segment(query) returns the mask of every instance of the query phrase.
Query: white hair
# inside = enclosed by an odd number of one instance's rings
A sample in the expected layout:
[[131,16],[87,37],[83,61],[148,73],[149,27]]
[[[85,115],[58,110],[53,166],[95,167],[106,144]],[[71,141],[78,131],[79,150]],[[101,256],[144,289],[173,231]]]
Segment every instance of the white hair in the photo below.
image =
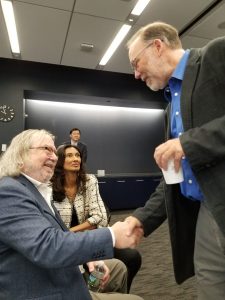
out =
[[49,132],[43,129],[30,129],[22,132],[13,138],[10,144],[5,153],[1,156],[0,161],[0,178],[4,177],[5,176],[10,176],[15,177],[20,175],[24,162],[24,160],[27,156],[29,149],[32,145],[33,142],[37,140],[42,139],[47,136],[50,136],[54,142],[55,137]]

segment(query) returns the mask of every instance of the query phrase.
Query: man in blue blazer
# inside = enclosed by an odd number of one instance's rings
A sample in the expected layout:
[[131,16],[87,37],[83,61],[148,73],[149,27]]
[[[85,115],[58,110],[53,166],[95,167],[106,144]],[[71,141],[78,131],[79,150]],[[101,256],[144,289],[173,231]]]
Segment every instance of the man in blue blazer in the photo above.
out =
[[168,160],[174,160],[176,172],[182,167],[184,175],[184,180],[181,184],[167,185],[163,179],[154,193],[144,207],[136,210],[133,215],[128,218],[131,228],[143,227],[145,237],[152,232],[168,217],[176,282],[180,283],[195,274],[197,279],[198,293],[198,300],[225,300],[225,37],[218,38],[210,42],[204,48],[187,50],[183,49],[176,29],[171,25],[161,22],[154,22],[140,29],[131,39],[128,43],[130,61],[134,71],[135,78],[144,81],[149,88],[154,91],[165,88],[165,96],[168,102],[168,107],[165,114],[166,132],[167,140],[155,149],[154,157],[159,168],[167,170]]
[[[0,161],[0,299],[11,300],[41,299],[46,300],[78,300],[105,299],[103,293],[98,296],[90,295],[85,282],[78,266],[87,262],[105,259],[113,257],[113,246],[122,248],[135,246],[138,241],[135,236],[131,238],[126,236],[127,228],[127,223],[119,222],[110,227],[74,234],[67,229],[55,209],[51,204],[51,189],[48,182],[52,176],[57,159],[53,136],[45,130],[26,130],[15,137]],[[107,299],[115,300],[120,299],[140,300],[141,298],[136,296],[123,294],[108,294]]]

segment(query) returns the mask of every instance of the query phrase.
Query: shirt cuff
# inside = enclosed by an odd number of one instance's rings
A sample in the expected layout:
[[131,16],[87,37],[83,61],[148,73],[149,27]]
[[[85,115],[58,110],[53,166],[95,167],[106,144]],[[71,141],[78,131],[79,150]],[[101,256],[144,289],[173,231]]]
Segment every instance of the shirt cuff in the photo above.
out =
[[108,227],[111,233],[113,245],[114,248],[115,246],[115,236],[113,231],[111,227]]

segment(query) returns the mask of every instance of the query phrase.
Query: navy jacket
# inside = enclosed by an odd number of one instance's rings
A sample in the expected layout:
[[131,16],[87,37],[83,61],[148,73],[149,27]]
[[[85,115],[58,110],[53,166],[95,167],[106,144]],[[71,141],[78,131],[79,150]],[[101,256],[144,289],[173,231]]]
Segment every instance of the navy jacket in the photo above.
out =
[[9,300],[24,300],[28,299],[49,300],[92,300],[78,266],[86,262],[95,260],[113,258],[113,250],[112,239],[110,231],[106,228],[78,233],[73,233],[68,230],[63,223],[57,213],[54,215],[45,200],[41,195],[33,184],[23,176],[16,179],[9,177],[5,177],[0,180],[0,299]]

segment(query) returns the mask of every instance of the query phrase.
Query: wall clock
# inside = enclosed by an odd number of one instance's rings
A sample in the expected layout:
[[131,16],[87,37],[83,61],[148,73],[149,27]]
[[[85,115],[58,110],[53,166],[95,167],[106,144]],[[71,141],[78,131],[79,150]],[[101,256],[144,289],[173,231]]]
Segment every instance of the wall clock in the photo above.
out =
[[4,105],[0,105],[0,121],[4,122],[8,122],[12,120],[14,118],[15,114],[14,109],[11,107],[7,105],[3,104]]

